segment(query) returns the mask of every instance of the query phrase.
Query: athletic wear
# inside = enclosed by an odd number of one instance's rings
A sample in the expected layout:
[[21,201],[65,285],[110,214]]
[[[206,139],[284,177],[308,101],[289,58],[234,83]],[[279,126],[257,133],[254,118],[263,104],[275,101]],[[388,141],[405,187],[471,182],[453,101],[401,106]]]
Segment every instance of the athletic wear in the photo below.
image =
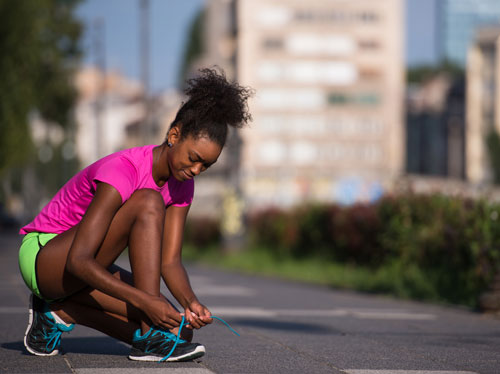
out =
[[20,230],[21,235],[34,231],[59,234],[75,226],[80,222],[88,207],[96,191],[96,182],[100,181],[111,185],[120,193],[123,203],[128,200],[135,191],[146,188],[158,191],[162,194],[166,206],[186,206],[192,203],[194,191],[194,183],[193,179],[182,182],[178,181],[174,178],[170,178],[162,187],[157,186],[152,176],[153,154],[154,144],[125,150],[114,153],[97,161],[77,174],[65,184],[34,220]]
[[190,343],[169,332],[152,327],[148,332],[141,336],[141,329],[136,330],[133,339],[131,351],[128,357],[132,360],[143,361],[184,361],[191,360],[203,356],[205,352],[205,347],[197,343]]
[[40,249],[48,243],[52,239],[58,235],[56,234],[32,232],[24,236],[19,252],[19,266],[22,277],[25,283],[32,293],[39,298],[43,298],[39,291],[36,273],[36,258]]
[[27,350],[34,355],[43,356],[52,356],[58,354],[58,346],[59,348],[62,333],[71,331],[75,326],[72,324],[68,326],[63,324],[56,323],[46,302],[32,294],[30,297],[29,314],[29,320],[24,339],[24,344]]

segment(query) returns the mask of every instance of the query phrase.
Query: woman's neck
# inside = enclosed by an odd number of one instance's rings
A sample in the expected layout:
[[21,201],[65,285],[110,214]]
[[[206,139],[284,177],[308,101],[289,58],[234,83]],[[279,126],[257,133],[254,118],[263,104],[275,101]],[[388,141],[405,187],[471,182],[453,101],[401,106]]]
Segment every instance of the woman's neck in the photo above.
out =
[[162,144],[153,148],[153,156],[152,175],[155,182],[160,188],[165,184],[168,179],[170,175],[170,171],[168,165],[168,155],[166,145]]

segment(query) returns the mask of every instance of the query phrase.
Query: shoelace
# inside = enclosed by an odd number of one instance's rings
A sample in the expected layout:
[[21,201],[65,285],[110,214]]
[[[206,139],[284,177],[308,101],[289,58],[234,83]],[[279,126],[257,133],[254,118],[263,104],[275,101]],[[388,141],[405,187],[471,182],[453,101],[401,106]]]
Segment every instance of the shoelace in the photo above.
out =
[[53,327],[47,335],[45,331],[44,332],[44,337],[48,340],[46,344],[46,349],[51,352],[52,351],[57,347],[59,346],[62,333],[62,331],[58,330],[59,329]]
[[[186,323],[185,318],[186,317],[182,316],[181,324],[180,324],[177,336],[176,337],[174,345],[169,353],[158,362],[163,362],[169,358],[171,356],[180,340],[181,341],[184,342],[184,340],[180,338],[182,328],[185,326],[189,325],[189,323]],[[212,316],[209,318],[215,319],[220,321],[228,327],[235,335],[240,336],[240,334],[235,331],[228,323],[221,318],[216,316]],[[168,336],[167,334],[174,336],[173,335],[173,334],[166,332],[161,332]]]
[[46,322],[51,326],[49,332],[43,328],[43,335],[44,339],[48,339],[46,346],[47,351],[52,351],[60,345],[61,336],[63,332],[71,331],[73,328],[73,324],[69,326],[65,326],[61,324],[53,322],[46,316],[44,317],[48,320]]

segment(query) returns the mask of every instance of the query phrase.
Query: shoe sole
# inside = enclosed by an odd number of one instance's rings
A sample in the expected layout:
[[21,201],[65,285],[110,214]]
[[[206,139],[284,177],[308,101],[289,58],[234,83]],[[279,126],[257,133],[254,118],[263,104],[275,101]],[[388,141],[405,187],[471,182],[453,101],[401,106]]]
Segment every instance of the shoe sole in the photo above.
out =
[[[165,362],[174,362],[187,361],[195,359],[201,357],[205,354],[205,347],[201,345],[196,347],[196,349],[191,352],[185,354],[180,356],[173,357],[169,357]],[[158,362],[162,360],[162,357],[154,356],[151,355],[147,356],[135,356],[129,355],[128,358],[132,360],[141,361]]]
[[34,355],[41,356],[52,356],[56,355],[60,352],[56,349],[50,353],[43,353],[35,351],[28,346],[27,341],[27,337],[32,326],[33,322],[33,296],[31,293],[29,301],[29,317],[28,326],[25,333],[24,340],[24,345],[28,351],[29,352]]

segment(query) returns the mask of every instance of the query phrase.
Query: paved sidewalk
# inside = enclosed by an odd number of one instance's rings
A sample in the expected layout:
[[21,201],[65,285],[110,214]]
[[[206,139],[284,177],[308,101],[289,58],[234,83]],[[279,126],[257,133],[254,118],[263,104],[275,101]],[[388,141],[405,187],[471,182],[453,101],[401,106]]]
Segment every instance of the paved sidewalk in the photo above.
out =
[[[144,363],[127,360],[128,346],[92,330],[79,326],[69,335],[63,335],[62,346],[65,353],[55,357],[35,357],[26,353],[22,341],[27,321],[28,292],[18,272],[17,261],[17,247],[21,239],[14,235],[0,234],[0,373],[75,373],[84,374],[171,373],[176,374],[241,373],[325,373],[376,374],[465,374],[469,373],[500,374],[500,320],[455,308],[447,308],[386,298],[332,290],[327,288],[218,271],[196,266],[188,266],[193,286],[202,301],[240,333],[241,337],[234,336],[222,323],[217,322],[197,332],[194,339],[207,347],[207,354],[198,361],[186,363]],[[120,265],[127,265],[126,259],[120,259]]]

